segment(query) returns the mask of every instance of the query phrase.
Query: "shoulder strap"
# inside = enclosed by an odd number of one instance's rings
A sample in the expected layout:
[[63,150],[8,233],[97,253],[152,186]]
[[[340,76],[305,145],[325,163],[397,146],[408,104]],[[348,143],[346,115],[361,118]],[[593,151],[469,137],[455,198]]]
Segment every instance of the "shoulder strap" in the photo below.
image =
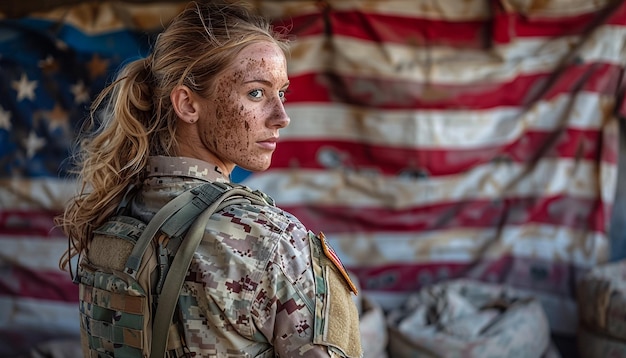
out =
[[[194,253],[202,239],[209,220],[213,213],[231,204],[245,202],[259,202],[259,200],[251,196],[251,192],[242,188],[235,187],[226,189],[222,188],[212,201],[204,202],[206,205],[210,204],[193,222],[176,254],[165,279],[162,291],[154,317],[153,334],[151,341],[151,358],[164,357],[168,339],[169,330],[182,286]],[[237,198],[228,199],[233,196],[237,196]]]
[[151,241],[156,234],[160,230],[172,237],[176,234],[180,235],[188,229],[192,222],[199,214],[219,197],[233,187],[225,183],[214,182],[201,185],[185,192],[170,201],[159,210],[150,221],[135,244],[127,261],[124,272],[134,278],[136,278],[142,259]]

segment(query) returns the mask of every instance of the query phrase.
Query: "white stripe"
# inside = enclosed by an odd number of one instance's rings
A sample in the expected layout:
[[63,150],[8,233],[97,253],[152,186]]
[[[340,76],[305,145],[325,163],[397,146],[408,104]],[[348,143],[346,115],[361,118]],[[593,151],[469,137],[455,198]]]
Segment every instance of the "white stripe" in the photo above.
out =
[[60,257],[68,247],[68,242],[66,238],[41,238],[29,236],[10,237],[4,236],[0,236],[0,244],[2,248],[0,251],[0,263],[4,264],[9,263],[18,266],[41,271],[57,271],[61,273],[58,265]]
[[394,147],[400,147],[438,149],[482,148],[508,143],[520,138],[527,130],[542,131],[551,131],[564,128],[599,130],[607,119],[602,109],[608,109],[614,106],[615,98],[602,96],[597,93],[584,92],[572,97],[568,95],[561,95],[550,101],[540,101],[529,109],[503,107],[487,110],[465,110],[461,111],[439,110],[380,110],[370,109],[364,110],[340,104],[290,104],[285,107],[291,119],[290,125],[281,130],[281,138],[297,140],[317,139],[351,141]]
[[[346,11],[355,10],[364,11],[368,14],[381,14],[447,21],[472,21],[489,19],[491,15],[490,3],[483,0],[465,0],[461,2],[457,0],[373,0],[364,4],[362,0],[325,0],[333,11]],[[552,0],[537,6],[534,2],[525,1],[507,2],[507,11],[522,14],[527,17],[542,16],[562,17],[579,15],[597,11],[612,2],[605,0],[598,1],[580,0]],[[271,18],[288,18],[305,14],[317,14],[322,17],[319,2],[297,0],[283,1],[262,1],[254,2],[259,8],[262,14]]]
[[533,223],[520,226],[505,226],[499,230],[495,228],[484,229],[458,228],[417,233],[378,232],[374,233],[355,233],[345,234],[323,231],[345,266],[360,267],[374,267],[391,264],[408,264],[442,262],[453,263],[471,263],[509,255],[518,257],[539,259],[543,261],[569,263],[584,267],[590,267],[607,261],[609,252],[609,240],[606,234]]
[[[462,175],[439,177],[433,177],[426,180],[392,177],[338,170],[309,170],[301,169],[271,170],[249,176],[243,183],[254,188],[262,190],[274,198],[279,205],[305,205],[367,207],[377,207],[391,210],[409,208],[436,203],[478,199],[498,199],[539,196],[567,195],[572,197],[594,199],[599,195],[598,188],[600,184],[612,187],[607,193],[615,193],[617,170],[615,166],[603,165],[603,182],[599,183],[597,163],[585,161],[576,162],[572,160],[544,158],[538,161],[534,169],[526,174],[527,164],[507,163],[490,163],[476,166]],[[608,203],[612,202],[613,198],[602,198]]]
[[[599,169],[599,189],[603,202],[608,203],[612,203],[616,200],[618,184],[617,185],[618,175],[618,163],[614,165],[606,162],[600,162]],[[605,125],[603,132],[603,136],[605,139],[603,146],[611,146],[612,139],[615,139],[615,151],[617,151],[618,157],[622,158],[624,154],[623,144],[623,140],[617,138],[621,138],[620,130],[620,126],[617,121],[611,120]]]
[[34,299],[22,297],[12,297],[0,296],[0,329],[9,329],[17,331],[28,329],[38,332],[47,332],[56,336],[73,335],[79,335],[79,325],[78,302],[59,302],[40,299]]
[[39,210],[62,211],[69,199],[76,194],[77,190],[76,182],[72,180],[66,180],[50,178],[39,179],[39,178],[30,179],[18,178],[0,179],[0,209],[26,210],[31,209]]
[[[535,297],[541,302],[549,322],[550,326],[552,332],[570,335],[575,335],[578,324],[578,318],[577,303],[573,297],[566,297],[549,294],[542,292],[534,291],[523,288],[513,287],[522,292]],[[361,293],[380,305],[383,310],[387,311],[396,309],[405,303],[408,298],[410,297],[411,293],[403,293],[379,291],[368,291]]]
[[[604,24],[589,34],[587,39],[579,36],[516,38],[510,43],[496,46],[493,53],[501,56],[501,60],[512,61],[512,65],[518,64],[522,67],[515,67],[521,70],[525,67],[524,63],[533,64],[529,68],[539,69],[538,65],[543,64],[550,67],[545,70],[556,70],[553,66],[556,60],[560,60],[569,55],[576,55],[577,61],[584,62],[605,62],[624,66],[626,51],[624,47],[626,36],[626,26]],[[530,55],[533,59],[529,60]]]
[[[288,65],[290,76],[307,73],[319,73],[330,71],[344,75],[369,78],[373,77],[440,84],[481,84],[503,82],[525,74],[550,73],[559,68],[563,59],[570,55],[574,46],[581,40],[579,36],[548,38],[516,38],[513,42],[497,47],[490,51],[431,46],[419,47],[404,44],[380,43],[334,35],[331,47],[323,34],[299,38],[292,44],[291,57]],[[578,57],[586,62],[605,62],[624,65],[626,56],[626,26],[616,26],[602,25],[577,51]]]

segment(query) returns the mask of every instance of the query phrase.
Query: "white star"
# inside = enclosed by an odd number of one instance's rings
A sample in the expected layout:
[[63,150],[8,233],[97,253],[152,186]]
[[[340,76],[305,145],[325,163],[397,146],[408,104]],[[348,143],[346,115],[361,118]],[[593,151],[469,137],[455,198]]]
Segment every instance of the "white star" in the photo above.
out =
[[79,82],[75,84],[70,86],[70,90],[74,96],[74,101],[77,105],[78,104],[89,101],[89,94],[86,89],[84,85],[83,81],[79,81]]
[[23,139],[23,144],[26,149],[28,159],[32,158],[36,153],[38,151],[45,146],[46,140],[37,136],[35,132],[31,131],[28,136],[24,141]]
[[14,89],[18,92],[17,97],[18,102],[25,98],[26,98],[32,101],[35,99],[35,90],[38,81],[34,80],[35,81],[29,81],[25,73],[23,73],[19,81],[12,81],[11,85],[13,89]]
[[68,114],[57,102],[54,107],[49,111],[42,111],[43,117],[48,123],[51,131],[52,131],[58,128],[66,128],[68,125],[68,118],[69,120]]
[[1,105],[0,108],[0,129],[6,129],[8,132],[11,128],[11,114],[10,112],[5,110]]

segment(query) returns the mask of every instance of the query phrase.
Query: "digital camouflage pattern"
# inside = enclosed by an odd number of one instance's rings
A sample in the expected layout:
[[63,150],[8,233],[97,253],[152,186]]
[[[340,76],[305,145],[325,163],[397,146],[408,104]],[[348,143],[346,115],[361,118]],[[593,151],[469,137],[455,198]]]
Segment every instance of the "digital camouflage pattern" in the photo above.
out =
[[[151,279],[158,265],[152,251],[143,259],[142,272],[135,278],[123,273],[124,266],[132,248],[146,225],[140,221],[128,216],[116,216],[94,231],[94,236],[90,244],[90,250],[82,260],[77,277],[79,285],[79,309],[83,356],[88,357],[112,356],[117,357],[143,357],[147,355],[152,335],[152,322],[150,313],[152,309],[153,299]],[[179,339],[168,346],[171,357],[184,356],[182,344]]]
[[[362,357],[359,335],[358,314],[350,293],[349,282],[341,274],[342,267],[337,267],[324,255],[319,237],[310,232],[293,216],[272,205],[268,197],[269,205],[232,205],[213,215],[198,249],[194,256],[179,299],[179,329],[185,354],[190,356],[215,357]],[[212,164],[189,158],[151,157],[149,161],[147,178],[131,206],[132,216],[147,223],[158,209],[185,190],[210,181],[228,181]]]

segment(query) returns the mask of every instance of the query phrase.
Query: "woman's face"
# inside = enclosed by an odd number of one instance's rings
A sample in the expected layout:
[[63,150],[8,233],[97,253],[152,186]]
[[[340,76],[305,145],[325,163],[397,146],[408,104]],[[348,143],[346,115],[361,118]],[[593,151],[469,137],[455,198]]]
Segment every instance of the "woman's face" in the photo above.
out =
[[251,171],[262,171],[268,168],[279,137],[279,129],[286,127],[290,120],[284,109],[285,93],[289,84],[285,57],[282,51],[276,44],[269,42],[261,42],[247,46],[239,53],[230,67],[216,79],[214,94],[203,107],[198,123],[199,138],[203,146],[219,160],[229,174],[236,165]]

